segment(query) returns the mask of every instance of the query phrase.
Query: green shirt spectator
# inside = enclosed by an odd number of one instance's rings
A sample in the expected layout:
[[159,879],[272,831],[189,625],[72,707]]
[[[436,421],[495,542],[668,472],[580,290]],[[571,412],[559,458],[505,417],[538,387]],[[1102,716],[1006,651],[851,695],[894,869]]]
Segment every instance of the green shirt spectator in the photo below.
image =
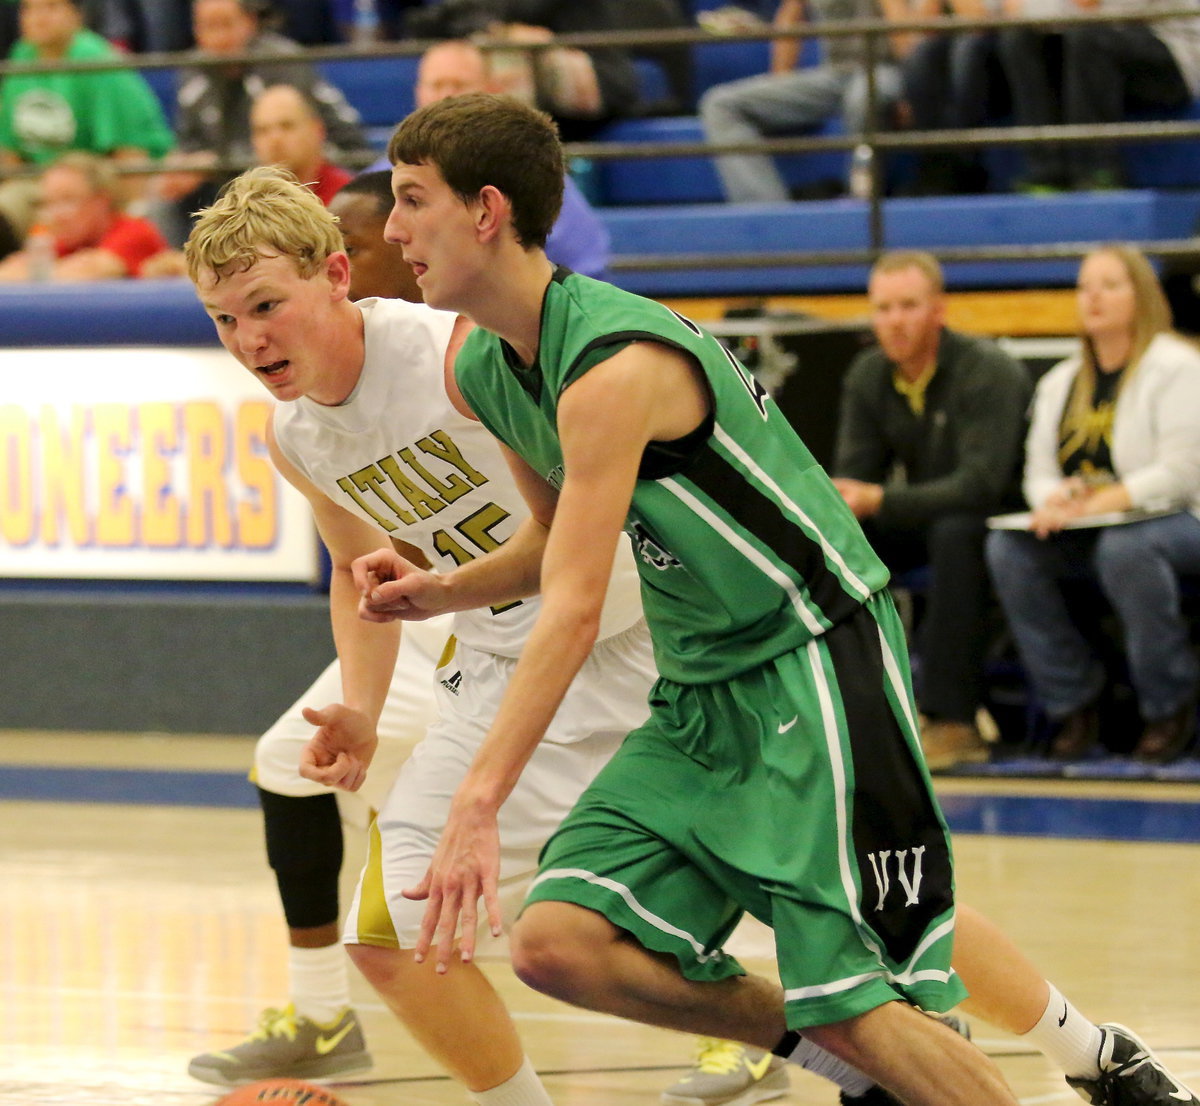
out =
[[[45,164],[68,150],[82,150],[104,156],[131,157],[159,157],[174,146],[174,137],[155,94],[140,75],[130,70],[106,70],[94,72],[56,72],[7,75],[0,87],[0,158],[9,165],[21,163]],[[117,53],[108,41],[83,27],[83,14],[74,0],[20,0],[20,38],[9,55],[13,62],[82,61],[114,57]]]

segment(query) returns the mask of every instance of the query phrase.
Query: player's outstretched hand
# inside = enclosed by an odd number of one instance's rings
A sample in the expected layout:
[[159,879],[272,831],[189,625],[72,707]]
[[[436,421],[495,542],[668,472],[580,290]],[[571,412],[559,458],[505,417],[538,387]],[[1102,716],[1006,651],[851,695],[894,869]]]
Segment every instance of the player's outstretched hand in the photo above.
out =
[[423,961],[432,947],[436,947],[436,971],[444,974],[453,953],[456,935],[461,933],[460,958],[465,963],[474,957],[480,898],[483,902],[490,931],[494,936],[500,935],[502,922],[498,894],[499,862],[499,839],[496,811],[486,804],[475,802],[460,790],[453,800],[448,820],[426,875],[416,887],[401,891],[406,898],[427,900],[427,907],[414,950],[417,961]]
[[445,592],[438,576],[415,565],[394,551],[384,548],[356,559],[351,566],[354,581],[360,595],[359,616],[366,621],[382,623],[396,620],[423,621],[447,610]]
[[302,712],[306,721],[318,728],[300,754],[300,775],[328,786],[355,792],[362,786],[377,745],[377,736],[373,723],[360,711],[338,703],[319,710],[305,707]]

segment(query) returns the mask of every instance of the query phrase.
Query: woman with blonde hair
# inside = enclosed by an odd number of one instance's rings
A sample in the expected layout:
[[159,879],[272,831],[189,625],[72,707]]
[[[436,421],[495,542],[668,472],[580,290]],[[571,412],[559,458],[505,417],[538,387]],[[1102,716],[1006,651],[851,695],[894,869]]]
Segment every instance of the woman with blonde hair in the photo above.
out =
[[1066,580],[1092,577],[1119,618],[1130,676],[1144,726],[1132,753],[1141,760],[1164,763],[1180,756],[1194,740],[1199,669],[1181,610],[1179,576],[1200,571],[1200,350],[1171,330],[1170,310],[1156,274],[1145,256],[1131,246],[1112,244],[1092,250],[1081,263],[1077,285],[1081,344],[1079,353],[1052,368],[1036,387],[1022,487],[1032,512],[1029,531],[994,531],[986,543],[989,567],[1034,692],[1057,727],[1050,754],[1067,760],[1086,754],[1098,741],[1098,705],[1106,673],[1090,642],[1073,619],[1061,587]]

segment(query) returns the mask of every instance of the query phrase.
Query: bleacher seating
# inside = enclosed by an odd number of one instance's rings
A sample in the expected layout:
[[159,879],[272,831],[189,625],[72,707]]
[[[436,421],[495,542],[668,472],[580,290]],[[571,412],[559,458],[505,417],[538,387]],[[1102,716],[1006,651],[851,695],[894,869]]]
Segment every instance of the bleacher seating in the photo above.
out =
[[[620,159],[606,160],[600,164],[599,175],[602,199],[605,205],[718,203],[724,200],[712,159],[704,156]],[[601,137],[603,141],[630,143],[701,143],[704,137],[699,119],[694,116],[624,119],[607,127]],[[836,183],[845,179],[846,152],[830,151],[810,154],[785,156],[777,159],[789,187],[815,186],[828,179]],[[839,120],[832,120],[814,134],[839,135],[845,133]]]
[[[887,200],[884,205],[885,246],[926,248],[1184,238],[1194,233],[1200,211],[1200,142],[1160,140],[1125,147],[1131,189],[1107,193],[1030,197],[1007,192],[1021,165],[1020,152],[1000,145],[985,152],[995,191],[985,196]],[[852,200],[810,200],[788,205],[732,206],[724,204],[711,157],[688,156],[595,160],[585,186],[610,229],[618,259],[650,255],[862,250],[869,241],[867,207]],[[862,289],[863,267],[751,266],[737,269],[616,270],[620,284],[656,296],[725,295],[852,291]],[[319,61],[324,76],[341,88],[363,117],[375,145],[382,150],[396,121],[412,109],[417,58],[348,59]],[[951,264],[950,281],[961,288],[1063,286],[1073,282],[1076,264],[1067,260]],[[694,97],[714,84],[767,70],[768,43],[715,41],[694,47]],[[625,143],[703,142],[703,131],[695,114],[625,119],[608,127],[599,139]],[[847,152],[834,150],[779,157],[785,179],[796,193],[818,194],[826,183],[844,180]],[[660,99],[666,77],[654,63],[638,60],[639,75],[647,100]],[[175,76],[172,70],[144,70],[167,109],[173,108]],[[843,133],[839,121],[831,121],[814,133],[829,137]],[[820,54],[815,40],[806,40],[804,61],[814,63]],[[691,0],[692,14],[724,0]],[[1176,116],[1200,120],[1199,102]],[[889,178],[896,179],[895,163],[904,155],[889,155]]]
[[[886,200],[884,206],[886,248],[937,248],[1181,238],[1192,234],[1200,206],[1200,189],[1175,192],[1146,189],[1048,196],[998,195]],[[791,204],[648,206],[602,209],[617,258],[680,254],[769,254],[782,251],[860,250],[868,243],[868,206],[859,200],[841,199]],[[618,271],[618,284],[651,296],[752,294],[811,291],[829,292],[862,290],[867,274],[862,266],[749,266],[745,268],[668,269],[659,271]],[[1017,262],[986,261],[947,264],[948,281],[955,288],[990,287],[1064,286],[1075,281],[1076,260],[1029,260]]]
[[319,63],[319,68],[324,78],[342,90],[348,101],[360,112],[373,146],[383,151],[396,123],[414,109],[414,90],[418,60],[415,56],[385,58],[332,60]]

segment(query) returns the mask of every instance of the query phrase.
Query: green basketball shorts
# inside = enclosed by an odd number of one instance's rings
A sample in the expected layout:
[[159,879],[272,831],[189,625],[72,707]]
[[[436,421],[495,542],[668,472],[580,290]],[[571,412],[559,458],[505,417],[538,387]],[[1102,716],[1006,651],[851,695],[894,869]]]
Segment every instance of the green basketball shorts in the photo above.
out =
[[950,1008],[966,995],[949,962],[953,941],[953,873],[948,834],[919,750],[903,632],[888,593],[879,593],[853,616],[799,650],[721,684],[684,685],[661,681],[654,688],[649,722],[631,734],[544,848],[528,901],[567,901],[598,911],[650,950],[674,955],[687,978],[712,981],[744,972],[720,947],[745,910],[773,927],[790,1028],[840,1021],[897,998],[935,1012]]

